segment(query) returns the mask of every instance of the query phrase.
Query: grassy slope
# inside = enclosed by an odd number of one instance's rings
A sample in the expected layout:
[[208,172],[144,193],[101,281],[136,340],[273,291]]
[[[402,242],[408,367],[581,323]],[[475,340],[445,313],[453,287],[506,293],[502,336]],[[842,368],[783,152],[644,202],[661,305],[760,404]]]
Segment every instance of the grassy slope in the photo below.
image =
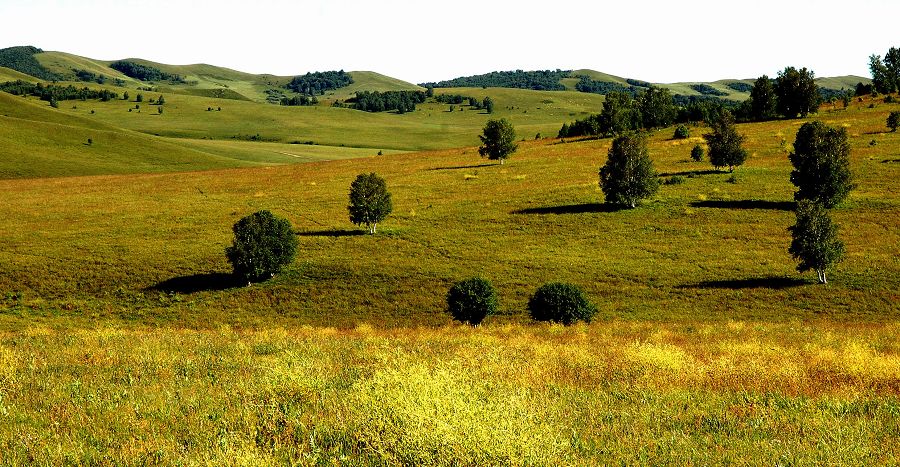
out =
[[[800,120],[742,125],[751,157],[732,185],[727,174],[707,173],[708,165],[689,162],[689,150],[698,139],[670,141],[671,129],[653,135],[651,150],[659,171],[688,177],[682,185],[664,186],[656,198],[636,211],[605,212],[595,179],[610,141],[551,144],[546,141],[525,143],[508,165],[483,164],[474,148],[270,168],[168,175],[0,182],[7,240],[0,256],[5,267],[0,289],[23,292],[25,300],[9,302],[3,326],[21,327],[19,316],[58,324],[89,317],[206,326],[219,322],[250,326],[305,323],[352,326],[363,320],[383,325],[444,323],[442,296],[450,282],[476,273],[488,276],[500,288],[505,320],[523,320],[528,296],[545,280],[568,280],[582,285],[599,304],[603,318],[690,321],[732,319],[895,319],[899,268],[897,251],[900,201],[894,188],[900,139],[884,130],[885,115],[897,105],[881,104],[870,110],[865,102],[846,111],[824,112],[817,118],[849,128],[853,150],[852,165],[859,188],[835,214],[849,255],[833,274],[833,283],[825,289],[799,280],[787,251],[791,190],[787,152]],[[230,227],[238,218],[261,208],[287,216],[302,234],[299,261],[268,285],[218,290],[228,266],[222,253],[230,238]],[[385,175],[394,194],[395,211],[380,236],[355,236],[346,219],[346,190],[355,175],[369,170]],[[175,292],[198,291],[181,299],[151,291],[156,286]]]
[[4,67],[0,67],[0,82],[13,81],[20,80],[28,82],[36,82],[41,81],[36,78],[26,74]]

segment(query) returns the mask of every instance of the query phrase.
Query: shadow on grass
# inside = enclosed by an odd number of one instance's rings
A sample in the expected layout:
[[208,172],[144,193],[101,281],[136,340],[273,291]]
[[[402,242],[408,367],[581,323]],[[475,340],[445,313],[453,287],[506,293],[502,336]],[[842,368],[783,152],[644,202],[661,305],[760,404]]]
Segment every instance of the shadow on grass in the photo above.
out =
[[229,273],[204,273],[178,277],[168,279],[150,287],[150,290],[171,293],[190,294],[203,291],[219,291],[242,286],[247,284],[243,282],[234,275]]
[[796,203],[792,201],[777,201],[755,200],[709,200],[705,201],[699,201],[690,203],[690,207],[699,208],[739,209],[745,210],[749,209],[766,210],[770,210],[793,211],[796,207]]
[[559,215],[564,214],[608,213],[616,212],[627,209],[627,207],[620,205],[601,203],[588,203],[583,204],[552,206],[529,208],[513,211],[512,214],[546,215],[551,214]]
[[741,279],[730,279],[710,281],[705,281],[694,284],[687,284],[678,286],[679,289],[729,289],[733,290],[756,289],[772,289],[776,290],[802,286],[808,284],[804,279],[780,276],[771,276],[769,277],[761,277]]
[[658,174],[659,177],[680,176],[696,176],[705,175],[722,174],[726,174],[730,172],[722,170],[693,170],[691,171],[670,172],[662,173]]
[[900,163],[900,159],[885,159],[880,162],[882,163]]
[[465,166],[443,167],[432,168],[427,170],[433,171],[454,170],[469,169],[489,167],[494,167],[500,164],[484,163],[486,164],[469,165]]
[[361,236],[367,233],[363,230],[321,230],[319,231],[308,231],[296,232],[296,235],[302,237],[344,237]]

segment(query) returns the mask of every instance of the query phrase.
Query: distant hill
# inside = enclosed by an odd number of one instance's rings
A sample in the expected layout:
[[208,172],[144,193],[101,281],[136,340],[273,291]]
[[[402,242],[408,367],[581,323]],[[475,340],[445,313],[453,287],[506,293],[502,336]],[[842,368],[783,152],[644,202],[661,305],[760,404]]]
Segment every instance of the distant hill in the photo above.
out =
[[14,70],[44,80],[51,81],[59,79],[59,77],[41,65],[34,55],[44,52],[40,49],[32,46],[17,46],[4,49],[0,49],[0,66]]
[[495,87],[536,90],[557,90],[561,91],[567,89],[560,80],[571,77],[571,70],[558,70],[525,71],[521,70],[509,71],[497,71],[485,74],[463,77],[437,82],[424,83],[420,85],[424,87],[441,88],[470,87]]

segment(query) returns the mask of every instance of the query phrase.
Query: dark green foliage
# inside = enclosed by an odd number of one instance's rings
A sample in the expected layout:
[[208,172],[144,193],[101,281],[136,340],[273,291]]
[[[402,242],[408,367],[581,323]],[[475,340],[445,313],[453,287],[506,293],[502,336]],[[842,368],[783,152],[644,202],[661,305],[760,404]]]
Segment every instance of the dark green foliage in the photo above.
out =
[[161,107],[157,107],[158,114],[163,114],[164,110],[164,108],[160,106]]
[[845,128],[832,128],[818,121],[803,124],[798,131],[794,145],[794,150],[788,157],[794,168],[789,178],[798,189],[794,196],[795,200],[812,200],[829,208],[839,204],[848,194],[853,187],[849,162],[850,146]]
[[517,149],[515,130],[510,122],[504,118],[497,120],[488,120],[483,130],[483,134],[478,136],[483,144],[479,149],[479,153],[482,157],[486,157],[491,160],[500,160],[502,165],[504,160]]
[[611,92],[620,92],[629,94],[632,96],[636,95],[639,91],[638,87],[624,85],[614,82],[592,80],[589,76],[579,75],[579,81],[574,88],[581,92],[605,95]]
[[644,135],[639,133],[626,133],[614,139],[605,165],[599,170],[600,184],[607,203],[625,205],[634,208],[640,200],[653,196],[658,190],[659,182],[647,149],[646,139]]
[[872,75],[872,85],[877,92],[884,93],[892,93],[900,89],[900,48],[891,47],[885,56],[883,62],[879,55],[874,55],[870,56],[869,68]]
[[369,112],[396,111],[401,114],[415,110],[417,104],[425,102],[426,97],[424,91],[388,91],[384,92],[372,91],[358,91],[355,98],[350,100],[356,109]]
[[672,96],[668,89],[653,87],[649,87],[637,96],[635,100],[636,106],[641,118],[642,127],[646,129],[659,128],[669,126],[674,122],[677,115],[677,109],[675,108]]
[[612,92],[606,95],[599,121],[599,134],[616,134],[639,129],[643,121],[634,100],[629,94],[617,92]]
[[285,106],[313,106],[318,105],[319,101],[315,96],[310,96],[302,95],[300,96],[286,97],[282,97],[279,102],[280,105]]
[[762,121],[771,119],[775,117],[777,109],[777,99],[773,82],[767,75],[763,75],[756,80],[750,92],[750,119],[758,121]]
[[583,292],[578,286],[566,283],[556,282],[542,285],[529,300],[528,307],[532,318],[537,321],[548,321],[569,325],[579,321],[591,322],[597,311],[596,306],[587,300]]
[[652,84],[646,81],[629,78],[628,77],[625,81],[630,85],[637,87],[648,88],[652,86]]
[[666,179],[663,183],[665,185],[677,185],[682,184],[686,181],[684,177],[679,175],[675,175]]
[[493,315],[498,310],[498,301],[496,291],[488,280],[478,277],[474,277],[455,283],[449,290],[446,297],[449,312],[455,320],[477,326],[488,316]]
[[775,81],[775,93],[777,97],[777,112],[788,118],[805,117],[809,114],[817,111],[820,97],[818,88],[814,80],[814,73],[806,68],[797,69],[793,67],[788,67],[779,73]]
[[94,73],[87,70],[77,69],[73,70],[77,79],[84,82],[95,82],[99,84],[105,84],[107,78],[103,75],[98,75]]
[[242,218],[233,226],[234,238],[233,245],[226,249],[226,255],[231,263],[235,274],[244,279],[251,282],[263,281],[281,271],[283,267],[289,264],[293,261],[297,249],[298,241],[288,220],[273,215],[270,211],[263,210]]
[[45,85],[41,83],[34,84],[19,80],[11,82],[7,82],[0,84],[0,91],[7,92],[14,95],[29,95],[36,96],[45,101],[83,100],[96,99],[104,101],[118,98],[118,94],[108,90],[93,90],[86,87],[79,89],[71,85],[65,86],[50,84]]
[[799,261],[797,269],[801,273],[810,270],[815,270],[820,283],[827,283],[826,272],[828,268],[842,259],[844,252],[844,244],[837,236],[837,226],[833,224],[826,208],[818,203],[805,200],[798,203],[796,213],[796,224],[788,229],[793,237],[788,252]]
[[492,114],[494,110],[494,100],[489,97],[485,97],[482,103],[482,107],[485,109],[488,114]]
[[163,96],[161,94],[156,101],[157,105],[163,105],[165,104],[165,100]]
[[889,115],[886,122],[887,127],[893,132],[897,131],[898,126],[900,126],[900,111],[892,111]]
[[49,81],[58,81],[60,77],[43,67],[33,55],[44,52],[40,49],[32,46],[17,46],[3,49],[0,49],[0,66],[6,67],[37,78]]
[[711,125],[713,133],[703,135],[707,143],[710,161],[715,168],[729,167],[730,171],[733,171],[735,166],[742,165],[748,156],[747,152],[742,146],[744,140],[744,136],[737,133],[733,117],[730,112],[724,111],[716,121]]
[[560,83],[560,79],[567,78],[571,75],[571,71],[558,70],[528,71],[518,70],[514,71],[497,71],[481,75],[462,77],[444,81],[420,84],[419,86],[435,88],[468,87],[495,87],[540,90],[565,90],[564,86]]
[[673,139],[686,139],[690,137],[690,131],[688,127],[684,125],[680,125],[676,127],[673,135]]
[[872,84],[865,84],[859,81],[856,86],[854,95],[859,97],[872,94],[874,88]]
[[716,96],[724,96],[729,94],[719,90],[707,84],[693,84],[689,86],[694,90],[703,95]]
[[143,95],[139,93],[136,97],[136,102],[143,102]]
[[477,98],[456,94],[442,94],[444,93],[434,96],[435,102],[446,104],[462,104],[467,101],[469,102],[469,105],[473,105],[473,101],[477,102]]
[[348,86],[354,82],[350,74],[341,70],[339,71],[332,71],[308,73],[302,76],[296,76],[285,87],[301,94],[312,96],[318,94],[323,96],[326,91],[339,89]]
[[366,225],[370,234],[376,233],[377,223],[385,219],[391,212],[393,207],[390,193],[388,192],[385,179],[374,173],[359,174],[352,183],[350,188],[348,209],[350,221],[357,225]]
[[753,85],[747,83],[741,82],[733,82],[726,85],[726,86],[736,91],[741,92],[749,92],[753,89]]
[[121,60],[109,64],[110,68],[114,69],[132,78],[144,81],[165,81],[173,83],[184,83],[185,81],[180,75],[168,73],[154,67],[137,63],[129,60]]
[[701,162],[705,154],[704,149],[699,143],[692,148],[691,153],[691,159],[697,162]]

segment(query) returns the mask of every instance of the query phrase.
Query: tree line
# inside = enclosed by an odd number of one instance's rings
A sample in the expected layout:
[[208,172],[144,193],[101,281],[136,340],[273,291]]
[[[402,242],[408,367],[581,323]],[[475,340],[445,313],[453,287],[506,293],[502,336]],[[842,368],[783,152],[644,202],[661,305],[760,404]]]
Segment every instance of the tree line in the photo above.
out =
[[72,85],[65,86],[52,84],[32,83],[19,80],[0,84],[0,91],[6,92],[14,95],[21,96],[25,95],[36,96],[42,100],[51,102],[65,100],[79,100],[98,99],[102,101],[107,101],[119,98],[118,94],[109,90],[95,90],[84,87],[79,89]]
[[521,70],[509,71],[496,71],[485,74],[463,77],[437,82],[422,83],[420,86],[428,88],[471,87],[495,87],[540,90],[566,90],[559,80],[571,77],[571,70],[558,70],[526,71]]
[[120,60],[109,64],[110,68],[118,71],[132,78],[144,81],[166,81],[172,83],[186,83],[181,75],[168,73],[154,67],[127,60]]
[[295,76],[285,87],[295,92],[309,96],[320,95],[324,95],[326,91],[333,90],[348,86],[354,82],[351,75],[343,70],[337,71],[309,72],[301,76]]
[[403,113],[414,111],[417,104],[425,103],[426,97],[426,93],[422,91],[405,91],[387,91],[383,92],[375,91],[358,91],[353,99],[348,100],[355,109],[370,112],[395,111],[402,114]]
[[302,95],[300,96],[286,97],[282,97],[279,101],[280,105],[285,106],[313,106],[318,105],[319,101],[318,101],[317,97],[313,96]]

